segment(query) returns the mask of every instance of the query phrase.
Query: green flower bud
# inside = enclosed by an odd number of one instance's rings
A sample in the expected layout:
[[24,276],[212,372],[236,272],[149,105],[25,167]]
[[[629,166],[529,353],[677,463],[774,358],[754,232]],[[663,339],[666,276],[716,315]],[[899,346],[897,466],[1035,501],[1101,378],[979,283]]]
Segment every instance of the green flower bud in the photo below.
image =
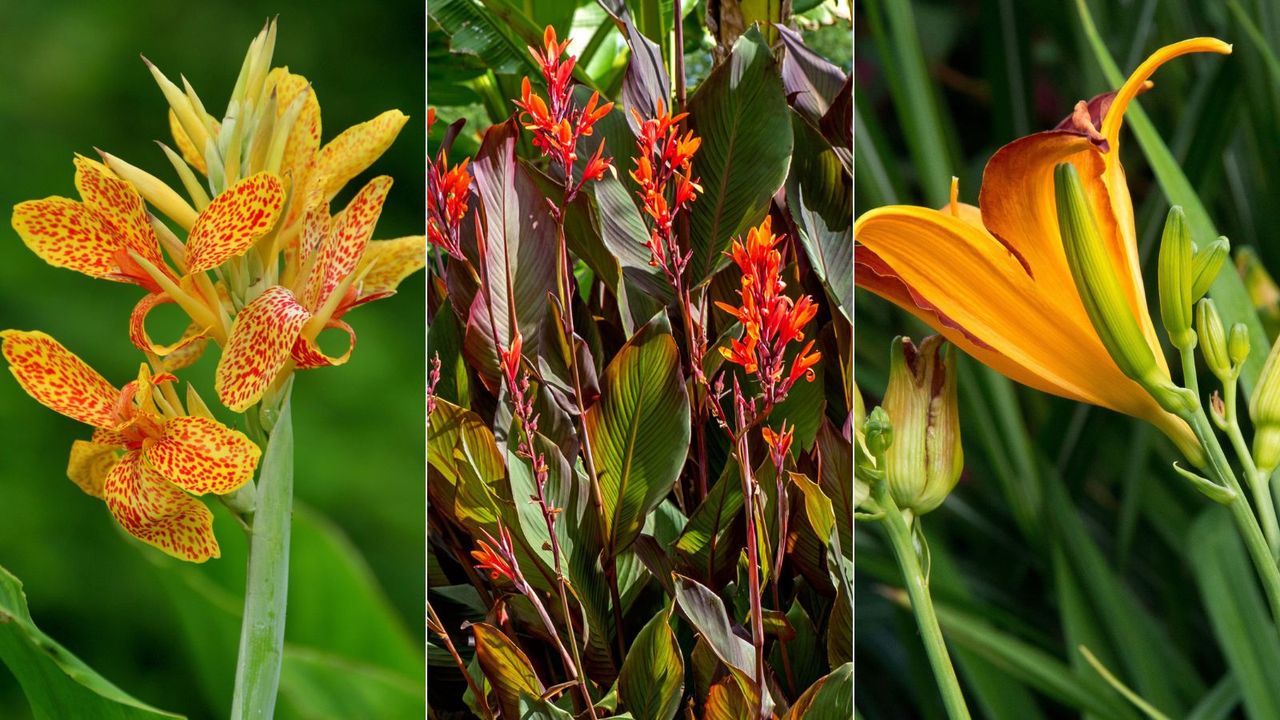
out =
[[1239,322],[1232,325],[1228,339],[1228,355],[1238,371],[1247,359],[1250,352],[1250,341],[1247,325]]
[[1233,374],[1233,364],[1229,356],[1228,341],[1220,316],[1212,299],[1206,298],[1199,301],[1196,307],[1196,323],[1202,355],[1209,369],[1225,384]]
[[1198,300],[1203,297],[1211,286],[1229,255],[1230,243],[1226,237],[1220,237],[1209,245],[1195,252],[1192,269],[1192,301]]
[[1197,407],[1198,400],[1192,392],[1174,385],[1165,369],[1158,364],[1124,294],[1085,197],[1077,171],[1071,163],[1061,163],[1055,167],[1054,176],[1060,234],[1073,279],[1089,317],[1105,348],[1124,374],[1137,382],[1168,412],[1183,415]]
[[1249,410],[1255,429],[1253,444],[1253,454],[1258,470],[1265,475],[1269,475],[1280,463],[1280,340],[1271,349],[1250,398]]
[[1193,255],[1190,233],[1182,208],[1174,205],[1169,211],[1164,228],[1158,257],[1158,287],[1162,321],[1174,346],[1182,350],[1189,350],[1195,347],[1196,335],[1192,328],[1192,277]]
[[897,337],[892,345],[890,375],[882,407],[894,425],[894,440],[885,455],[885,478],[895,503],[921,516],[940,505],[957,482],[963,468],[963,451],[961,445],[954,350],[940,336],[930,336],[917,348],[909,338]]
[[869,451],[874,458],[881,458],[893,442],[893,427],[889,416],[883,408],[876,406],[868,416],[863,425],[865,443]]

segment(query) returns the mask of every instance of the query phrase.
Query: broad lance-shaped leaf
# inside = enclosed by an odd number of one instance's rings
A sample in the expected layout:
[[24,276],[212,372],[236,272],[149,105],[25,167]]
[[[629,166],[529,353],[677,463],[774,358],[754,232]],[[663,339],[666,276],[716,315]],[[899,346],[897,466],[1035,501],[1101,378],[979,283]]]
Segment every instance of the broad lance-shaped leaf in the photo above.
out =
[[471,626],[475,639],[476,656],[485,675],[494,688],[503,716],[507,718],[520,718],[520,697],[525,694],[539,699],[545,690],[525,654],[498,628],[484,623],[476,623]]
[[[546,313],[546,294],[555,289],[556,257],[555,227],[545,199],[526,172],[516,161],[514,152],[521,128],[514,118],[486,131],[481,148],[473,165],[477,190],[485,217],[484,240],[487,250],[482,271],[487,273],[487,292],[477,292],[470,307],[464,341],[464,352],[491,390],[497,386],[497,352],[494,346],[495,327],[499,342],[509,348],[517,326],[524,339],[524,352],[532,358],[538,355],[539,326]],[[517,314],[516,323],[510,318],[513,305]]]
[[[738,687],[750,702],[754,705],[754,652],[751,644],[734,633],[722,601],[714,592],[696,581],[680,575],[675,575],[675,603],[684,617],[701,636],[718,659],[728,667]],[[766,710],[772,706],[772,699],[766,698]]]
[[704,191],[690,211],[690,233],[693,249],[690,272],[695,283],[707,279],[728,261],[723,255],[733,238],[761,221],[768,209],[770,200],[786,179],[793,143],[789,115],[779,70],[758,30],[753,28],[739,37],[729,58],[711,72],[689,101],[690,127],[703,141],[693,163],[693,175],[700,179]]
[[503,460],[492,433],[477,414],[437,397],[434,410],[428,419],[428,461],[431,467],[432,477],[428,490],[432,504],[444,514],[472,531],[493,526],[499,514],[491,486],[504,476]]
[[38,720],[57,720],[72,717],[88,720],[150,720],[181,717],[151,707],[133,698],[105,679],[35,626],[31,617],[20,580],[0,566],[0,659],[17,680],[30,705],[32,716]]
[[621,91],[621,98],[627,121],[634,131],[638,131],[636,120],[632,114],[633,110],[645,118],[656,117],[659,104],[667,110],[672,110],[671,98],[670,77],[664,65],[662,50],[659,45],[643,35],[632,20],[623,0],[602,0],[601,5],[613,19],[628,46],[630,53]]
[[788,711],[785,720],[844,720],[854,717],[853,698],[853,663],[844,664],[809,687]]
[[605,552],[615,557],[639,535],[647,516],[671,490],[687,457],[692,422],[685,387],[679,366],[679,353],[664,313],[644,326],[622,347],[601,376],[601,399],[588,410],[585,421],[603,499]]
[[672,720],[678,712],[684,684],[684,665],[679,645],[669,625],[669,610],[663,608],[648,622],[634,641],[624,661],[618,683],[618,691],[623,704],[636,720]]
[[817,128],[822,117],[826,115],[833,102],[840,94],[846,79],[845,73],[841,69],[807,47],[799,33],[779,24],[778,29],[786,49],[782,62],[781,75],[788,101],[804,119]]

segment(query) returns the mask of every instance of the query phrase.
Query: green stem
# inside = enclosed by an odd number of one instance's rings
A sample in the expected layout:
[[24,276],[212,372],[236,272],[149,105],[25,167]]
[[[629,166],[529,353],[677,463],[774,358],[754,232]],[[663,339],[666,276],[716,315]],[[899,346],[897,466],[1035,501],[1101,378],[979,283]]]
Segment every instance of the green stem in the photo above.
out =
[[245,601],[231,717],[235,720],[268,720],[273,717],[280,676],[285,625],[293,483],[293,438],[289,398],[286,390],[278,418],[270,431],[259,476],[257,506],[250,533]]
[[953,720],[968,720],[970,715],[938,623],[927,581],[921,568],[907,523],[888,490],[880,482],[876,500],[884,511],[884,524],[894,552],[903,574],[912,609],[949,717]]
[[1270,480],[1267,474],[1258,470],[1242,433],[1238,420],[1236,405],[1237,380],[1232,378],[1224,384],[1224,412],[1226,419],[1226,431],[1235,452],[1240,460],[1252,490],[1257,513],[1274,558],[1280,559],[1280,524],[1277,520],[1275,505],[1271,493]]

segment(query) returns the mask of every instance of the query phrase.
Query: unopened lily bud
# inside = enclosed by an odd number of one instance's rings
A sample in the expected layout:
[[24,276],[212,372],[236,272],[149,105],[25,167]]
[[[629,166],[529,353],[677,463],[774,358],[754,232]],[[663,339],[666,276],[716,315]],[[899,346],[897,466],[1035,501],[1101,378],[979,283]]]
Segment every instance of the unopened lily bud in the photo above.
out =
[[1207,246],[1196,251],[1194,256],[1192,272],[1192,301],[1198,300],[1207,293],[1229,255],[1230,244],[1227,238],[1221,236]]
[[1259,471],[1268,476],[1280,463],[1280,341],[1273,345],[1251,395],[1249,404],[1250,416],[1255,428],[1253,447],[1254,459]]
[[1204,298],[1196,305],[1196,324],[1202,354],[1209,369],[1223,382],[1228,382],[1233,372],[1233,364],[1229,356],[1228,341],[1220,316],[1212,299]]
[[1254,307],[1257,311],[1268,337],[1275,338],[1280,332],[1280,289],[1250,247],[1242,247],[1237,251],[1235,259],[1237,268]]
[[1247,325],[1238,322],[1232,325],[1228,338],[1228,354],[1237,371],[1245,362],[1250,352],[1250,341]]
[[866,445],[868,450],[874,458],[881,458],[893,442],[893,427],[889,416],[882,407],[876,407],[871,411],[863,425],[863,431]]
[[894,425],[894,439],[885,456],[885,476],[889,490],[899,507],[912,510],[919,516],[939,506],[958,481],[963,467],[963,453],[960,436],[954,351],[940,336],[930,336],[917,348],[909,338],[899,337],[892,344],[889,382],[882,407]]
[[1192,392],[1174,385],[1165,369],[1156,362],[1155,356],[1136,320],[1119,282],[1089,207],[1076,169],[1069,163],[1060,163],[1054,170],[1056,200],[1060,234],[1072,276],[1086,311],[1105,348],[1124,374],[1137,382],[1168,412],[1184,415],[1197,407],[1198,400]]
[[1158,287],[1162,321],[1174,346],[1185,351],[1195,347],[1196,335],[1192,328],[1192,276],[1193,254],[1190,232],[1181,206],[1173,206],[1169,211],[1164,228],[1158,257]]

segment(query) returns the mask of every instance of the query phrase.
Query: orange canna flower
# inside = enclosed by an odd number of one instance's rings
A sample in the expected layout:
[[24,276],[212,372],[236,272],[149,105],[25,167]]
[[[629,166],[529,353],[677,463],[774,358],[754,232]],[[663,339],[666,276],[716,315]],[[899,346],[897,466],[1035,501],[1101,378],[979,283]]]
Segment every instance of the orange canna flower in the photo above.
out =
[[794,302],[782,292],[787,285],[781,280],[782,254],[776,247],[782,238],[771,232],[771,218],[767,216],[759,226],[749,230],[745,242],[740,238],[733,242],[729,255],[742,271],[739,308],[717,301],[717,306],[736,317],[745,327],[742,339],[731,341],[730,348],[721,348],[722,355],[758,377],[767,406],[772,406],[783,400],[795,382],[802,378],[813,379],[813,366],[821,359],[821,353],[812,352],[813,340],[806,344],[793,360],[789,372],[785,367],[784,351],[791,341],[804,341],[803,327],[817,314],[817,306],[807,295]]
[[601,178],[612,160],[603,158],[603,140],[576,183],[573,179],[573,167],[578,158],[577,145],[580,138],[592,135],[594,124],[607,115],[613,109],[613,102],[599,104],[599,93],[593,93],[584,107],[578,108],[572,100],[572,74],[577,58],[571,55],[561,60],[568,47],[570,41],[557,42],[555,29],[549,25],[544,30],[543,49],[527,48],[538,62],[548,90],[547,101],[535,93],[527,76],[522,81],[521,98],[513,103],[522,111],[520,118],[523,127],[534,134],[533,144],[565,173],[566,200],[572,200],[586,183]]
[[509,531],[503,526],[499,524],[499,539],[495,539],[485,531],[486,539],[478,540],[479,549],[471,551],[471,555],[477,562],[475,567],[479,570],[489,573],[491,581],[504,578],[518,586],[524,584],[514,557]]
[[[643,210],[654,222],[648,242],[652,257],[651,264],[662,268],[674,287],[679,287],[678,283],[692,251],[681,252],[672,231],[674,219],[703,190],[696,179],[692,179],[692,159],[700,145],[700,140],[689,130],[682,138],[679,134],[679,124],[688,114],[670,115],[659,100],[656,117],[644,119],[633,109],[633,115],[640,129],[637,139],[636,169],[630,174],[639,187]],[[674,201],[668,200],[674,182]]]
[[1197,38],[1162,47],[1141,64],[1118,91],[1077,104],[1072,116],[1054,129],[1019,139],[999,149],[986,166],[978,207],[958,203],[954,182],[950,206],[939,210],[910,206],[889,206],[864,213],[855,223],[857,283],[912,313],[965,351],[1002,374],[1038,390],[1117,411],[1153,422],[1193,458],[1200,456],[1186,423],[1160,408],[1148,393],[1122,373],[1105,349],[1086,312],[1070,272],[1059,233],[1053,179],[1054,166],[1067,161],[1076,167],[1131,309],[1162,368],[1167,366],[1147,307],[1139,263],[1133,209],[1118,151],[1124,112],[1159,67],[1175,57],[1196,52],[1230,53],[1230,46],[1213,38]]
[[183,410],[176,395],[162,386],[176,379],[168,374],[152,376],[148,365],[142,364],[137,379],[118,389],[46,333],[9,330],[0,332],[0,344],[11,371],[25,391],[47,408],[96,428],[90,441],[74,441],[67,475],[88,494],[103,500],[125,531],[175,557],[198,563],[220,554],[212,528],[212,515],[206,506],[188,494],[229,494],[251,480],[262,451],[246,436],[213,420],[202,405]]
[[[472,177],[468,167],[469,158],[465,158],[453,168],[449,167],[445,147],[441,147],[437,160],[428,162],[428,242],[440,248],[457,259],[464,259],[461,243],[461,224],[468,210]],[[435,109],[428,108],[428,130],[435,123]]]

